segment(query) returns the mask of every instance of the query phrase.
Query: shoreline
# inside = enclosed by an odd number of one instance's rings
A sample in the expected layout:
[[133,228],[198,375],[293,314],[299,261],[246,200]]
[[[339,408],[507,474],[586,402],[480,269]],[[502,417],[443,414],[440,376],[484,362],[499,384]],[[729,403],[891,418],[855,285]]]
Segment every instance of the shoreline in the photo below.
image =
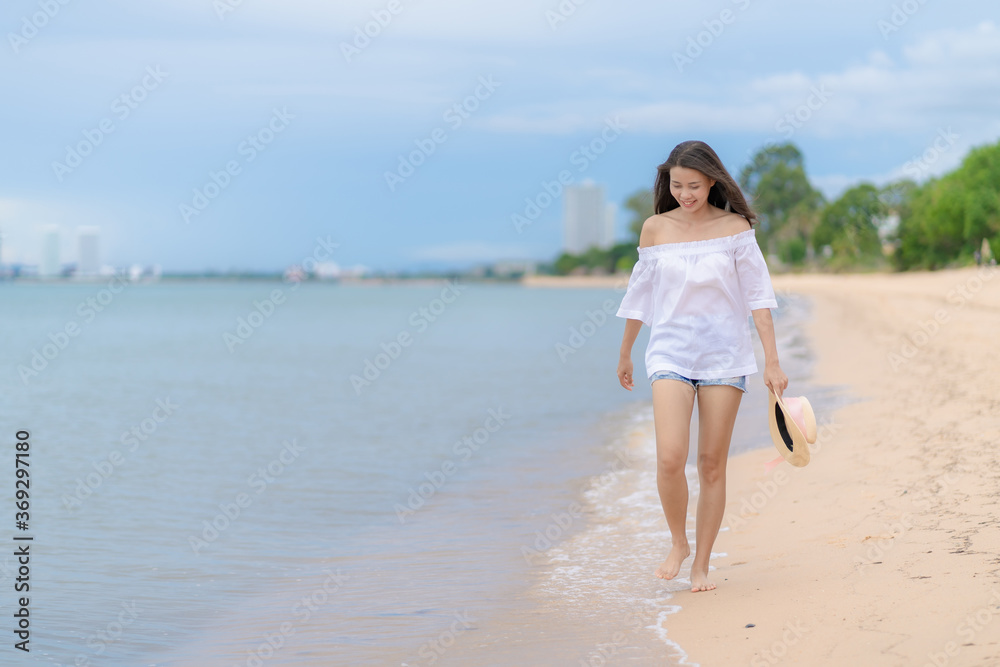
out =
[[[599,275],[552,275],[532,274],[521,277],[517,282],[524,287],[565,288],[619,288],[623,290],[627,287],[631,272]],[[779,289],[778,282],[792,281],[787,284],[796,283],[801,280],[809,280],[813,278],[828,279],[846,278],[850,279],[886,276],[934,275],[939,274],[981,270],[986,271],[1000,267],[983,266],[942,269],[934,271],[909,271],[899,272],[888,270],[880,270],[838,273],[815,271],[789,271],[783,272],[771,271],[770,275],[776,291]]]
[[523,287],[536,288],[620,288],[623,292],[629,283],[630,272],[621,274],[565,276],[541,275],[527,275],[521,278],[520,283]]
[[[662,545],[671,539],[662,515],[656,486],[653,406],[646,396],[600,418],[606,432],[600,437],[603,464],[583,476],[575,502],[580,514],[579,530],[548,548],[520,598],[529,603],[515,615],[499,614],[487,620],[491,632],[479,643],[489,647],[490,664],[556,664],[556,660],[541,657],[559,655],[569,664],[601,664],[601,660],[627,660],[634,664],[690,664],[687,647],[668,630],[689,588],[690,565],[683,567],[679,579],[668,582],[651,577],[653,564],[662,561]],[[811,316],[807,300],[787,294],[776,322],[785,322],[789,334],[780,338],[789,357],[785,372],[807,381],[812,358],[802,336],[793,332]],[[732,446],[733,454],[771,447],[766,424],[754,423],[767,407],[766,391],[761,381],[745,396]],[[691,426],[692,442],[685,471],[692,496],[689,515],[697,502],[698,486],[696,449],[698,421],[695,413]],[[473,664],[477,655],[463,651],[449,658],[447,664]],[[688,538],[694,541],[695,523],[687,521]],[[713,565],[723,557],[716,548],[712,561]],[[758,365],[762,364],[762,349],[755,349]]]
[[[1000,271],[991,266],[939,271],[877,274],[778,274],[772,277],[774,288],[811,297],[814,317],[804,328],[816,355],[812,385],[846,385],[859,401],[816,415],[820,433],[809,465],[797,470],[784,462],[769,470],[763,465],[778,455],[772,447],[735,456],[729,461],[727,511],[713,551],[728,554],[713,560],[715,591],[676,594],[679,609],[662,628],[702,667],[736,664],[974,665],[1000,663],[1000,536],[996,516],[1000,486],[1000,463],[994,453],[1000,431],[1000,366],[996,349],[1000,330]],[[794,381],[785,392],[799,396]]]

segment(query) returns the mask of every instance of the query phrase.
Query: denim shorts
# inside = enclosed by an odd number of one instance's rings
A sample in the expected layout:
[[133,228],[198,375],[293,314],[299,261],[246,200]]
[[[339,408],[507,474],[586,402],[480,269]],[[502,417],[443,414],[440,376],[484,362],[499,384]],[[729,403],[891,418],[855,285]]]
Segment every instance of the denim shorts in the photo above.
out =
[[672,371],[659,371],[654,373],[650,379],[651,383],[660,379],[670,379],[679,380],[687,383],[696,390],[698,386],[721,385],[726,385],[736,387],[745,393],[749,392],[746,388],[746,376],[741,376],[717,379],[691,379],[680,375]]

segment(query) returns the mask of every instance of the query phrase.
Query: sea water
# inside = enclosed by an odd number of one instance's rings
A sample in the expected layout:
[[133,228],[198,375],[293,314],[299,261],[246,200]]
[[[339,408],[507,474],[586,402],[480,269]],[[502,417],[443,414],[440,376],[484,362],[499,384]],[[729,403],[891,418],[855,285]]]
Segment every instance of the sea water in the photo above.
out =
[[[684,653],[661,628],[684,582],[660,582],[649,576],[669,538],[655,492],[650,396],[642,361],[648,330],[635,342],[635,391],[621,389],[615,373],[624,320],[613,317],[622,289],[536,289],[508,284],[341,284],[167,281],[145,284],[109,281],[89,283],[0,283],[2,430],[7,459],[3,496],[9,511],[0,574],[4,609],[14,607],[17,570],[13,537],[30,535],[30,664],[73,665],[264,665],[579,664],[614,648],[616,660],[683,661]],[[800,329],[809,303],[793,295],[780,295],[775,317],[783,366],[797,387],[808,387],[809,351]],[[765,390],[758,374],[743,402],[732,450],[768,446]],[[30,519],[25,531],[14,527],[14,444],[17,431],[30,433]],[[8,653],[14,650],[13,617],[8,613]],[[824,393],[809,394],[821,411]]]

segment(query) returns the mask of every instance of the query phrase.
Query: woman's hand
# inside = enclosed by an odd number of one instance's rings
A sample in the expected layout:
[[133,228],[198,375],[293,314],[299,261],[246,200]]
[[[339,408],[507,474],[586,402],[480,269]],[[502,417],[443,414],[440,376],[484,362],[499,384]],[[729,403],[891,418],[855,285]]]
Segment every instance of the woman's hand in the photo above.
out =
[[778,360],[773,322],[770,309],[762,308],[751,311],[752,316],[764,350],[765,366],[763,377],[765,384],[776,396],[780,397],[788,384],[788,378],[781,369]]
[[633,363],[629,357],[620,357],[617,373],[621,386],[630,391],[633,389]]
[[776,396],[781,397],[788,384],[788,379],[785,373],[781,369],[777,361],[766,363],[763,375],[765,384]]
[[625,328],[623,334],[623,339],[620,351],[620,356],[617,373],[621,385],[626,389],[631,391],[633,387],[633,365],[631,359],[631,353],[633,345],[643,324],[642,321],[629,318],[626,322]]

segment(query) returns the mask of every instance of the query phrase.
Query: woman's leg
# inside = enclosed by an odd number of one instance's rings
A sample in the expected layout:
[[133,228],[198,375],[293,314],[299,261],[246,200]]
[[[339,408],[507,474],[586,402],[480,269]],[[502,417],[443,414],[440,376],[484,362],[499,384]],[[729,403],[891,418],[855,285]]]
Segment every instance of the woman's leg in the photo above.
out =
[[682,561],[690,554],[686,531],[688,496],[688,487],[685,475],[685,467],[689,449],[690,427],[696,389],[686,382],[672,379],[659,379],[652,383],[657,460],[657,486],[662,507],[671,535],[672,544],[667,558],[655,571],[656,576],[665,579],[671,579],[677,575]]
[[726,505],[726,468],[730,444],[736,417],[743,391],[735,387],[723,385],[701,385],[698,390],[699,425],[698,462],[700,489],[696,520],[696,552],[691,571],[692,591],[714,590],[715,584],[708,581],[708,569],[711,550],[720,528]]

